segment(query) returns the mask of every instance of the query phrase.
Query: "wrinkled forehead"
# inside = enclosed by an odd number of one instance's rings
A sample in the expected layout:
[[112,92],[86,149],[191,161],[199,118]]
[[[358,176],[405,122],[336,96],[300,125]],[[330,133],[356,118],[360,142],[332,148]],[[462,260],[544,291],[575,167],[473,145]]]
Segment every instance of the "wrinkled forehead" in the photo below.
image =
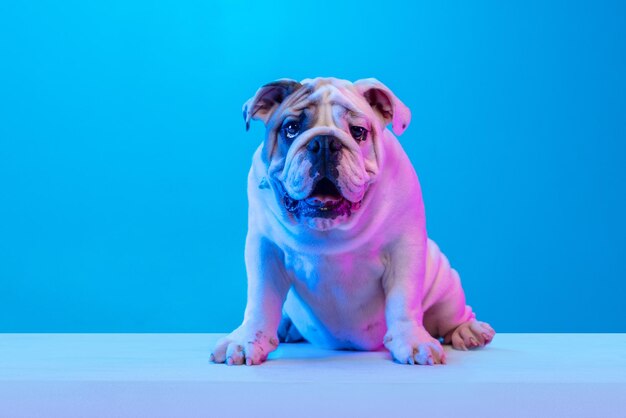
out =
[[354,117],[367,117],[366,112],[368,105],[364,98],[360,96],[350,81],[333,78],[318,78],[314,79],[306,79],[301,82],[302,87],[291,96],[288,99],[285,104],[290,110],[297,113],[307,109],[317,115],[329,114],[340,115],[346,115]]

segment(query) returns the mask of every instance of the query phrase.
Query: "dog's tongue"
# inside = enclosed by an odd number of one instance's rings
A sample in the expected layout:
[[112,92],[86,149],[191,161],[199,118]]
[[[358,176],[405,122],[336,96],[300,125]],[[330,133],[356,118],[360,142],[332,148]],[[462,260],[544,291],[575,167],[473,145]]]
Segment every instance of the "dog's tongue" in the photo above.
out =
[[322,208],[334,205],[342,200],[341,194],[335,185],[327,178],[323,178],[318,181],[309,197],[304,200],[309,206]]
[[316,207],[320,207],[329,206],[338,202],[343,198],[327,195],[314,195],[316,196],[311,196],[305,199],[305,201],[308,205]]

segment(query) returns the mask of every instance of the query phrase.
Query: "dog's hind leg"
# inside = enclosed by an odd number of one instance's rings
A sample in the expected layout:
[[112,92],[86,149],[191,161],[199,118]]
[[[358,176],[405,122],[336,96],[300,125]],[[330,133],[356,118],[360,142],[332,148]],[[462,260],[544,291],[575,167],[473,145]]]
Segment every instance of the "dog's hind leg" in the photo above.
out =
[[304,337],[300,333],[293,323],[284,310],[278,330],[278,337],[280,342],[290,343],[301,342],[305,341]]
[[442,338],[445,344],[452,344],[453,348],[463,350],[482,347],[490,343],[495,335],[495,331],[489,324],[476,320],[476,316],[469,305],[466,305],[465,295],[457,272],[450,265],[447,258],[433,241],[429,240],[425,292],[423,300],[424,312],[424,326],[433,337]]

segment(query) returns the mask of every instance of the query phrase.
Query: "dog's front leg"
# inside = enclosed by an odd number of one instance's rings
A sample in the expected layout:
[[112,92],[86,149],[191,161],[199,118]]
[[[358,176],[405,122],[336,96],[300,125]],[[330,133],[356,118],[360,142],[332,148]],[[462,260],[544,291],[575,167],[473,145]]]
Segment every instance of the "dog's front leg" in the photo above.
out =
[[247,304],[242,324],[230,334],[218,341],[211,355],[211,360],[217,363],[226,363],[230,365],[239,365],[243,364],[252,365],[260,364],[266,360],[269,353],[275,350],[278,345],[277,331],[282,315],[282,306],[286,297],[290,284],[282,264],[282,254],[275,244],[263,237],[253,234],[247,234],[245,257],[248,280]]
[[439,341],[431,336],[423,325],[423,317],[422,298],[425,272],[426,252],[426,239],[422,241],[399,242],[392,248],[389,254],[389,260],[383,279],[383,286],[385,293],[385,313],[388,330],[384,338],[384,345],[390,352],[395,361],[404,364],[412,364],[429,365],[445,363],[445,353]]

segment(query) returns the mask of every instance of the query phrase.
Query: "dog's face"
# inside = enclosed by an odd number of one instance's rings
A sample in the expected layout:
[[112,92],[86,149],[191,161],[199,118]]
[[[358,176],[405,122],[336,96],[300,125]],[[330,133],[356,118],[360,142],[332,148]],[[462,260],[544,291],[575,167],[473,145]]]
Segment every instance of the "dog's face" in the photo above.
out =
[[383,163],[383,131],[391,121],[394,133],[401,134],[406,128],[410,120],[410,112],[385,85],[373,79],[360,80],[354,83],[333,78],[318,78],[299,81],[283,79],[262,86],[253,97],[244,104],[244,118],[248,127],[250,119],[260,119],[266,123],[266,136],[263,148],[263,161],[267,167],[268,184],[274,191],[284,221],[318,230],[328,230],[346,223],[361,207],[370,185],[374,183]]

